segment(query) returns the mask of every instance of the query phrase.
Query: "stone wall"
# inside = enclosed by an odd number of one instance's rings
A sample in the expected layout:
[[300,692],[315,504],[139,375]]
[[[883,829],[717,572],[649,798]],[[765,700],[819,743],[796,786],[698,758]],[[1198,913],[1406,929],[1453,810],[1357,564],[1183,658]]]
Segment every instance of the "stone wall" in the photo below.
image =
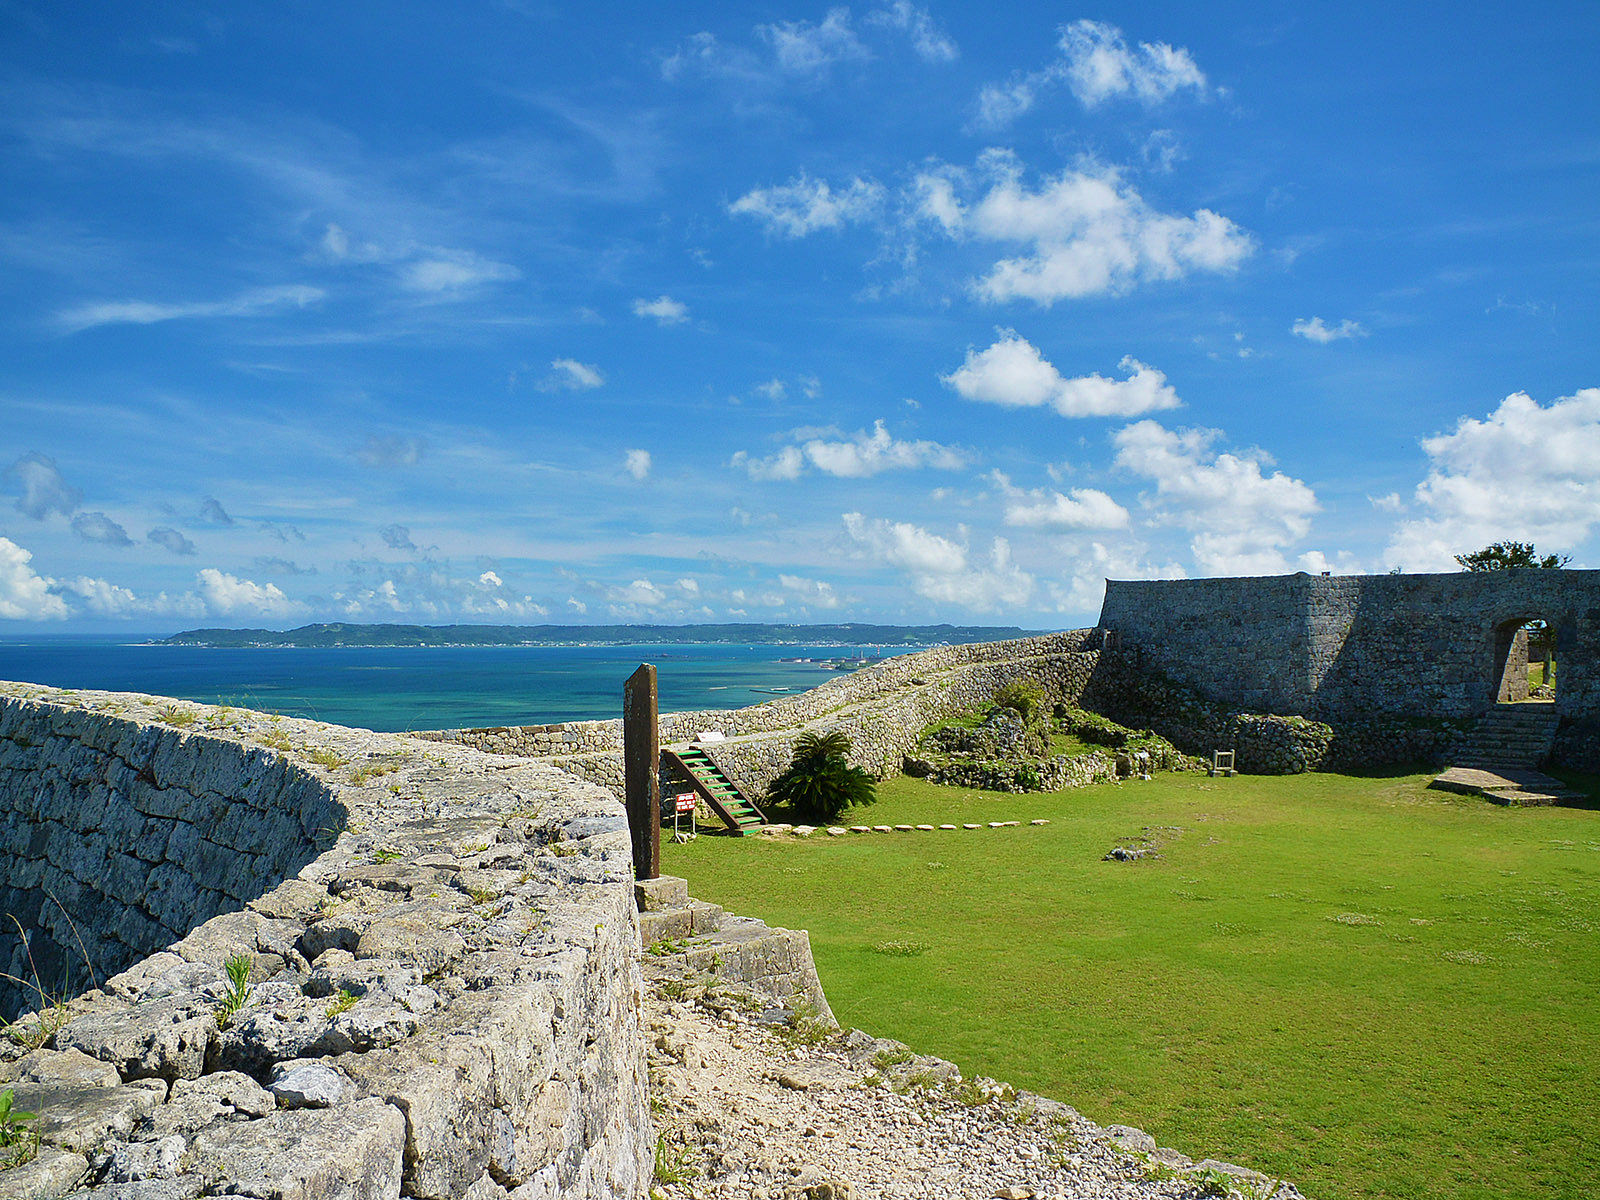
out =
[[[648,1188],[653,1152],[639,1014],[638,928],[626,818],[615,796],[544,764],[492,758],[467,748],[147,697],[57,691],[0,683],[0,871],[51,988],[69,962],[79,986],[85,953],[101,986],[18,1021],[0,1056],[0,1088],[14,1088],[17,1107],[39,1112],[40,1156],[0,1175],[0,1194],[144,1195],[190,1200],[200,1194],[305,1197],[636,1197]],[[229,960],[250,972],[242,991],[226,977]],[[27,964],[13,937],[3,943],[6,962]],[[69,910],[77,932],[54,915]]]
[[1124,646],[1138,648],[1158,670],[1210,697],[1242,709],[1331,720],[1377,714],[1428,719],[1477,717],[1497,701],[1508,656],[1517,654],[1516,627],[1540,617],[1556,629],[1557,709],[1568,719],[1600,718],[1600,571],[1515,569],[1479,573],[1361,576],[1311,576],[1163,581],[1109,581],[1099,625]]
[[[1095,668],[1100,637],[1096,630],[1079,630],[1023,639],[938,648],[897,656],[799,694],[786,696],[744,709],[661,714],[660,739],[664,746],[685,744],[707,731],[723,734],[725,741],[701,742],[701,747],[746,794],[760,800],[769,782],[789,764],[794,739],[806,728],[838,729],[852,738],[851,762],[881,777],[897,774],[924,727],[988,703],[1001,685],[1024,677],[1042,685],[1052,701],[1077,703]],[[622,788],[621,721],[617,720],[413,734],[422,739],[458,743],[501,754],[542,757],[575,774],[615,789]],[[670,775],[663,780],[663,793],[679,789]]]

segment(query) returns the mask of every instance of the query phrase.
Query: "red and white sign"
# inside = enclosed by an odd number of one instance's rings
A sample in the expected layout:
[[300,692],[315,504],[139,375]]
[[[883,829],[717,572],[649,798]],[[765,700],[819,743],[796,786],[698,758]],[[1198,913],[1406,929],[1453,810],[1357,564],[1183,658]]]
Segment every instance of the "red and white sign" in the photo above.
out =
[[692,813],[695,809],[695,792],[675,794],[676,812],[680,814]]

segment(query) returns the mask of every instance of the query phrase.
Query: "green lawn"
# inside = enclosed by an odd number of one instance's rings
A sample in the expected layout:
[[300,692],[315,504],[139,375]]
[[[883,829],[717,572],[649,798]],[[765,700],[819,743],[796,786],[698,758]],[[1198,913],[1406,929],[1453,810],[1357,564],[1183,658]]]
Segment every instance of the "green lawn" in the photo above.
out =
[[[808,929],[824,985],[839,1020],[1073,1104],[1096,1121],[1143,1126],[1164,1145],[1242,1163],[1295,1180],[1315,1200],[1355,1197],[1590,1197],[1600,1162],[1600,812],[1582,809],[1508,809],[1424,789],[1427,776],[1368,778],[1315,775],[1221,779],[1182,775],[1047,795],[1008,796],[948,789],[901,777],[882,786],[873,823],[1049,818],[1049,826],[776,841],[704,837],[689,846],[664,846],[664,871],[688,877],[694,895],[777,925]],[[1147,826],[1177,826],[1156,862],[1102,863],[1105,851]],[[927,947],[912,955],[888,953],[891,941]]]

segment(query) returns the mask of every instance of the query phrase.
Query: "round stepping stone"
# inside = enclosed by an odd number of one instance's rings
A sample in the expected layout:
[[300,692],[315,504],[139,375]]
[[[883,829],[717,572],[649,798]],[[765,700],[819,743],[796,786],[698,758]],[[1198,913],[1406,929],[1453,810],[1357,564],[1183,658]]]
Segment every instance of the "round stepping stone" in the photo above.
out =
[[979,823],[965,823],[963,827],[968,830],[973,830],[983,828]]
[[989,827],[998,829],[1004,827],[1006,823],[998,821],[988,823]]
[[860,834],[870,833],[872,831],[871,827],[863,825],[849,827],[849,832]]
[[942,830],[954,830],[958,829],[958,826],[954,824],[942,824],[938,827]]
[[935,827],[930,824],[919,824],[915,827],[920,831],[933,831]]
[[1034,819],[1030,821],[1030,825],[1035,826],[1040,826],[1047,825],[1050,823],[1048,819]]
[[912,831],[915,826],[908,824],[898,824],[894,827],[896,831]]
[[876,832],[884,833],[893,832],[893,827],[886,825],[873,826],[873,829]]

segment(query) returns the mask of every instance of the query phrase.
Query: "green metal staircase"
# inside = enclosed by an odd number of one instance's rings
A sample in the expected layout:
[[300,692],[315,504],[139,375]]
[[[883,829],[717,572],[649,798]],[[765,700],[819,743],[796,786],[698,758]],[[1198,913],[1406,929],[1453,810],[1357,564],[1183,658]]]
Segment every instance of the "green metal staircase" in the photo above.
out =
[[680,751],[662,749],[662,756],[676,766],[690,779],[695,791],[735,834],[741,836],[750,829],[766,823],[764,815],[699,747],[693,745]]

